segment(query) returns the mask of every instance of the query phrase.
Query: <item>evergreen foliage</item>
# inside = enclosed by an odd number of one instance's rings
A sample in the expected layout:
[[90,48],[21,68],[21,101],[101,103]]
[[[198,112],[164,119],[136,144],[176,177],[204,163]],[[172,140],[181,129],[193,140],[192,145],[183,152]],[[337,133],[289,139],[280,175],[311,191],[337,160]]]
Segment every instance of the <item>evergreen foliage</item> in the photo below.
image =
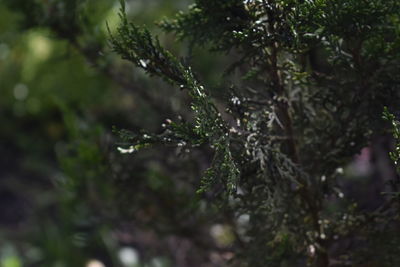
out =
[[[341,266],[346,264],[344,260],[347,256],[352,265],[360,259],[344,251],[336,251],[337,255],[332,255],[331,248],[341,244],[347,238],[359,239],[358,232],[371,236],[378,227],[372,226],[382,214],[368,214],[350,202],[339,200],[344,197],[338,182],[341,178],[343,168],[361,148],[367,146],[373,135],[379,135],[381,131],[380,111],[384,105],[396,105],[399,100],[399,77],[397,69],[400,53],[399,17],[400,5],[398,1],[233,1],[197,0],[186,13],[181,12],[171,20],[166,19],[159,24],[164,30],[175,33],[179,39],[188,39],[192,46],[210,44],[211,51],[227,53],[233,51],[241,57],[229,70],[239,69],[245,79],[233,92],[226,110],[219,111],[213,99],[193,73],[192,69],[167,52],[149,32],[127,21],[123,1],[120,16],[122,21],[115,36],[110,36],[114,51],[152,75],[161,77],[187,91],[192,100],[194,122],[170,122],[161,134],[128,135],[127,141],[132,153],[142,147],[157,143],[186,147],[190,150],[207,143],[214,152],[214,159],[201,182],[200,193],[212,192],[213,197],[221,201],[220,209],[231,209],[235,218],[248,214],[250,219],[244,235],[238,239],[237,260],[245,259],[249,266],[276,266],[300,264],[306,255],[310,265],[327,266],[336,262]],[[382,204],[395,208],[397,204],[389,202]],[[388,262],[395,261],[396,256],[392,253]],[[332,205],[340,205],[340,209],[331,209]],[[386,221],[398,221],[396,216]]]
[[[115,28],[110,20],[104,33],[100,30],[106,13],[111,12],[114,0],[3,0],[6,6],[21,15],[18,19],[26,31],[44,31],[61,52],[40,69],[34,65],[38,77],[21,79],[32,89],[27,99],[41,88],[52,88],[38,96],[49,107],[43,112],[54,115],[19,115],[14,111],[26,103],[24,99],[8,105],[4,116],[0,112],[0,119],[16,129],[0,132],[0,137],[19,149],[17,154],[28,154],[26,161],[41,160],[52,171],[36,171],[42,176],[48,176],[45,185],[49,189],[36,202],[23,190],[26,198],[33,203],[34,215],[25,224],[24,240],[11,235],[27,266],[83,266],[92,258],[99,259],[108,266],[130,266],[121,260],[117,251],[127,246],[137,249],[139,260],[134,266],[317,266],[400,266],[399,197],[400,126],[396,118],[400,97],[400,1],[394,0],[197,0],[184,11],[156,23],[167,35],[157,37],[136,18],[131,22],[130,13],[138,1],[119,1],[119,25]],[[59,133],[49,146],[43,134],[54,120],[60,120]],[[13,84],[20,79],[13,68],[6,73],[0,64],[0,78],[13,74],[5,82]],[[361,160],[370,167],[366,173],[353,171]],[[78,83],[76,72],[87,74],[89,82]],[[61,58],[72,60],[65,69],[55,64]],[[198,67],[197,62],[225,65],[223,70],[214,66]],[[53,82],[42,82],[43,72],[49,72]],[[218,85],[211,83],[208,73],[218,78]],[[40,130],[31,132],[32,117]],[[23,141],[11,141],[15,131]],[[162,0],[156,3],[184,3],[188,2]],[[64,75],[53,74],[56,69],[64,69]],[[130,70],[128,61],[140,71]],[[178,50],[187,45],[188,53]],[[17,52],[14,57],[17,63],[21,56]],[[365,160],[365,150],[372,155]],[[5,256],[0,252],[0,265]]]
[[[389,155],[392,161],[393,161],[396,168],[397,173],[400,173],[400,168],[399,164],[400,156],[400,130],[399,121],[397,120],[396,119],[395,115],[391,114],[387,108],[386,106],[384,109],[383,115],[383,119],[384,119],[390,122],[392,126],[393,135],[395,144],[394,145],[394,151],[389,151]],[[393,191],[393,195],[398,197],[400,196],[400,192]],[[398,184],[394,184],[392,185],[394,189],[398,189]],[[397,183],[400,181],[393,181],[391,182]]]

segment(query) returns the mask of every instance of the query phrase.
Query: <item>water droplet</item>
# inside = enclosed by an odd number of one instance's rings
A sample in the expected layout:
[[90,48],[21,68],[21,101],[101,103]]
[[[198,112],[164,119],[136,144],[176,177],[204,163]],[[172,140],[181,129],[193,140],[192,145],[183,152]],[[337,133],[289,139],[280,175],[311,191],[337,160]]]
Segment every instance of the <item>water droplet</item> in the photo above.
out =
[[140,65],[144,68],[146,68],[149,62],[149,60],[145,60],[141,59],[140,61],[139,59]]
[[235,105],[240,105],[241,103],[240,99],[238,97],[234,96],[233,98],[232,96],[231,102]]
[[133,153],[135,150],[133,146],[131,146],[127,149],[120,147],[118,147],[117,150],[122,154],[126,154]]

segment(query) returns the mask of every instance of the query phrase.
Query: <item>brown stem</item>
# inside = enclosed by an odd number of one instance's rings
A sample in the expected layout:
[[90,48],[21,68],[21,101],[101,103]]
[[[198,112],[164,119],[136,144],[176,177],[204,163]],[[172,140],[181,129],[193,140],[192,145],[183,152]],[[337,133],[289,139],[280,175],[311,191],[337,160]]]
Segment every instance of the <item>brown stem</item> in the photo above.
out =
[[[287,138],[286,147],[288,154],[294,163],[300,164],[300,160],[294,134],[293,123],[291,118],[287,101],[278,101],[277,107],[278,109],[278,116],[281,122]],[[321,233],[319,222],[319,212],[321,208],[320,201],[316,199],[316,195],[310,187],[307,181],[301,177],[297,177],[297,179],[300,184],[298,191],[306,209],[307,209],[312,221],[312,227],[318,234],[320,237]],[[273,83],[278,93],[278,97],[286,98],[285,90],[278,66],[278,44],[274,43],[269,54],[270,74]],[[325,267],[329,266],[329,259],[327,251],[323,243],[323,239],[317,238],[318,246],[314,260],[314,265],[317,267]],[[270,25],[269,32],[274,30],[272,25]]]

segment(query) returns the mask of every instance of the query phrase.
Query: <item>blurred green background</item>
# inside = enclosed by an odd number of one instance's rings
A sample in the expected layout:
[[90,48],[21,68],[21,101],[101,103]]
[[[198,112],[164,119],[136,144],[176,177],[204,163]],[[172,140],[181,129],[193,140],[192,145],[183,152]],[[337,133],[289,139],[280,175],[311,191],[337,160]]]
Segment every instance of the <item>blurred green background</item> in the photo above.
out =
[[[0,251],[0,266],[9,267],[30,266],[187,266],[192,261],[193,266],[200,266],[207,249],[212,249],[211,242],[202,230],[224,215],[217,214],[208,203],[195,197],[199,174],[207,167],[208,158],[183,156],[176,162],[177,150],[156,148],[133,157],[117,153],[117,141],[112,128],[136,130],[142,128],[158,132],[166,118],[174,118],[179,114],[186,117],[188,106],[185,94],[159,80],[150,78],[111,52],[108,42],[107,22],[112,33],[118,23],[119,1],[105,0],[71,1],[43,0],[0,0]],[[175,54],[192,63],[217,97],[224,94],[223,86],[217,82],[222,74],[225,63],[230,58],[208,53],[201,49],[189,50],[187,44],[177,44],[173,35],[160,34],[161,42]],[[146,25],[151,31],[159,34],[154,22],[186,8],[191,1],[187,0],[128,0],[128,13],[136,23]],[[222,240],[229,243],[232,238],[228,232],[222,234]],[[197,252],[189,259],[182,259],[189,251]],[[205,244],[211,248],[198,249]]]

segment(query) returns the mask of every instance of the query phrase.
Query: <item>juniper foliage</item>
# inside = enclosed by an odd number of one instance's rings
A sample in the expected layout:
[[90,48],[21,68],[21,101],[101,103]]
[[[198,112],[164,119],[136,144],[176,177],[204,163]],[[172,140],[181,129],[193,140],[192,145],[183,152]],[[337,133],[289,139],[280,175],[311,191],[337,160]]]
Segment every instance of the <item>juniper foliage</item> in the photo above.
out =
[[[111,40],[114,51],[151,75],[160,77],[179,88],[184,89],[190,95],[194,119],[190,122],[168,120],[161,135],[147,132],[123,134],[125,144],[131,153],[154,144],[181,147],[188,153],[207,145],[213,150],[214,157],[200,184],[199,194],[212,194],[220,209],[232,209],[235,219],[245,215],[250,218],[243,235],[236,237],[234,264],[251,266],[275,266],[303,264],[318,266],[357,264],[361,252],[347,252],[338,248],[347,238],[368,248],[374,247],[364,239],[379,232],[381,219],[386,221],[385,233],[395,233],[393,226],[399,223],[392,211],[387,219],[380,211],[371,214],[359,209],[350,199],[344,200],[339,181],[343,179],[343,168],[352,161],[353,157],[376,136],[382,133],[381,111],[383,106],[395,107],[399,102],[400,77],[397,70],[400,58],[400,2],[393,0],[364,1],[350,0],[343,1],[323,0],[302,1],[294,0],[271,1],[267,0],[239,1],[196,0],[187,12],[180,12],[174,18],[161,21],[158,25],[167,32],[174,32],[179,40],[188,40],[190,45],[209,47],[211,52],[236,54],[239,60],[227,68],[228,72],[242,75],[243,81],[236,85],[225,105],[226,110],[221,109],[221,105],[202,84],[192,68],[166,50],[147,30],[128,21],[123,0],[120,15],[121,23]],[[385,255],[386,265],[400,260],[395,255]],[[386,211],[395,209],[395,201],[382,203]],[[390,154],[395,161],[398,154]],[[229,80],[225,78],[224,82],[229,85]]]
[[[61,168],[66,176],[56,188],[64,207],[58,220],[65,226],[52,225],[51,236],[44,225],[35,243],[49,251],[40,262],[53,266],[63,258],[71,265],[81,265],[97,249],[104,256],[109,253],[111,259],[119,244],[110,244],[107,238],[119,230],[129,236],[154,228],[160,237],[147,246],[148,238],[134,240],[133,245],[143,249],[140,256],[146,259],[158,254],[147,247],[176,251],[176,260],[182,253],[161,238],[169,234],[183,242],[190,240],[191,248],[198,256],[192,261],[199,265],[222,266],[221,261],[213,262],[216,254],[230,266],[355,266],[360,265],[399,266],[399,178],[375,173],[361,182],[371,188],[390,179],[382,197],[367,196],[377,202],[374,208],[361,207],[349,187],[362,191],[362,186],[350,178],[349,166],[361,149],[374,146],[377,139],[390,131],[380,115],[384,105],[390,110],[398,110],[400,76],[398,69],[400,57],[400,3],[395,0],[307,0],[254,0],[238,1],[196,0],[186,11],[157,23],[164,31],[175,34],[177,39],[188,43],[191,52],[200,47],[238,60],[226,66],[226,72],[221,74],[221,83],[228,93],[224,98],[217,97],[213,87],[208,86],[197,69],[189,65],[191,57],[180,59],[171,53],[147,30],[129,21],[125,4],[121,0],[120,25],[116,31],[110,30],[111,47],[121,56],[152,76],[159,77],[188,95],[191,100],[192,117],[182,114],[186,119],[166,120],[161,133],[132,129],[120,131],[122,139],[119,150],[124,153],[140,151],[134,157],[122,159],[102,147],[106,125],[81,130],[74,109],[59,98],[58,106],[65,119],[65,128],[69,129],[70,143],[57,149]],[[23,21],[26,28],[36,29],[47,28],[54,37],[68,42],[86,59],[93,69],[131,91],[135,98],[146,101],[154,111],[171,116],[154,99],[147,89],[139,87],[115,68],[123,66],[100,53],[105,50],[104,39],[89,8],[99,1],[33,0],[9,0],[4,2],[25,15]],[[207,158],[210,163],[196,183],[197,195],[193,192],[192,178],[202,166],[181,158],[166,159],[162,145],[187,156]],[[159,149],[158,162],[164,159],[165,169],[174,174],[172,178],[143,164],[151,157],[140,158],[151,146]],[[385,111],[384,118],[392,123],[395,145],[390,156],[398,170],[399,129],[395,116]],[[221,223],[231,235],[226,245],[221,245],[208,235],[213,223]],[[185,189],[177,186],[176,180],[188,179]],[[115,226],[115,222],[129,224],[130,228]],[[108,10],[113,1],[102,1]],[[377,168],[380,163],[373,160],[369,164]],[[79,241],[76,245],[71,236],[78,236]],[[109,221],[110,232],[103,230]],[[57,244],[54,250],[54,240],[63,240]],[[185,262],[178,266],[193,265]]]
[[[387,107],[385,107],[384,110],[383,115],[383,119],[391,123],[392,128],[392,132],[394,139],[394,150],[389,152],[389,155],[392,161],[393,161],[396,168],[397,173],[400,173],[400,168],[399,164],[400,156],[400,127],[399,122],[394,114],[390,113]],[[399,197],[400,192],[393,192],[395,196]],[[394,188],[397,188],[397,185],[393,185]],[[397,182],[398,184],[398,181],[391,181],[393,182]]]

